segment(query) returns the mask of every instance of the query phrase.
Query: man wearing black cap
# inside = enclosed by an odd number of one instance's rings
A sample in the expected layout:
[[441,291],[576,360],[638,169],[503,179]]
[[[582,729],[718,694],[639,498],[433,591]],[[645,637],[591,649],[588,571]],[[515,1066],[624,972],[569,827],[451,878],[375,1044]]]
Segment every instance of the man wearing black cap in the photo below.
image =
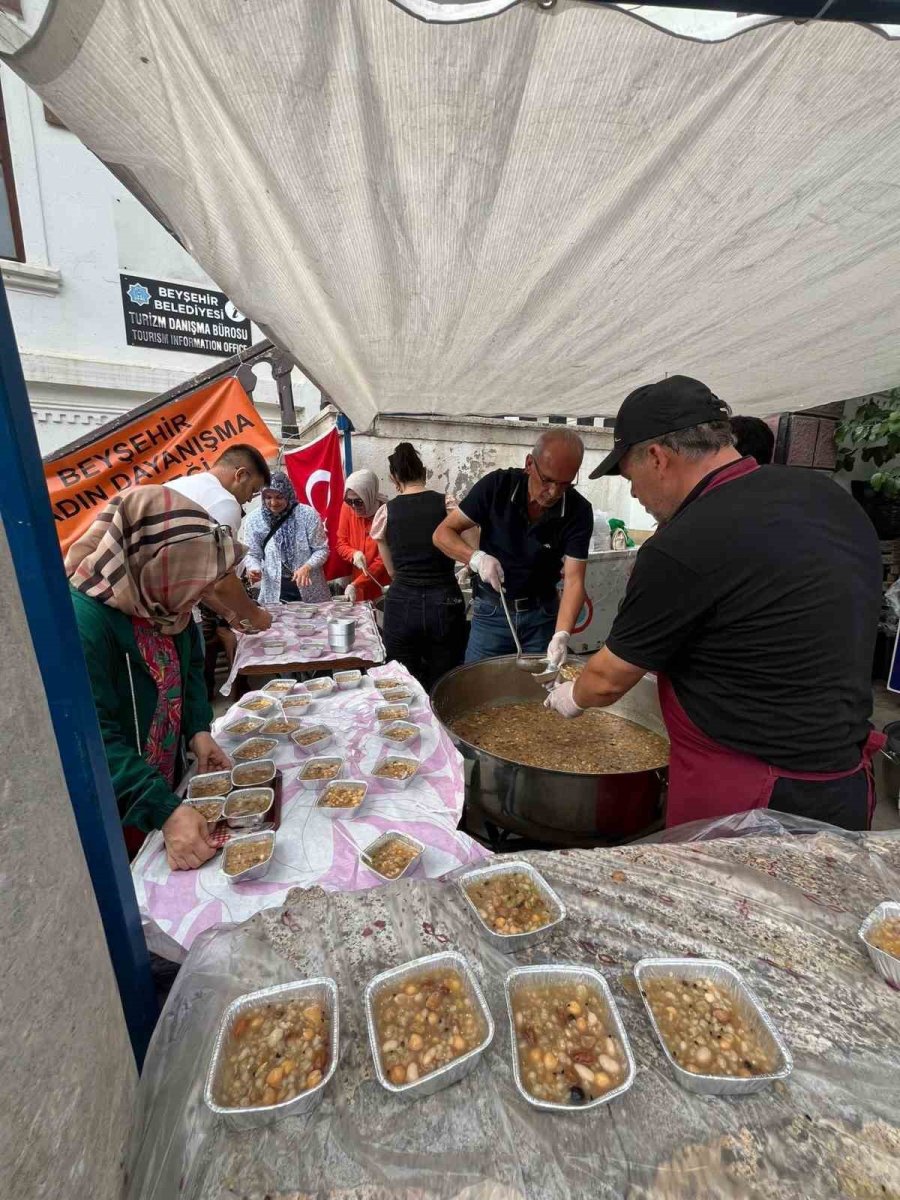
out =
[[766,806],[853,829],[869,828],[873,799],[871,759],[884,737],[871,730],[871,665],[881,597],[881,560],[876,533],[860,507],[832,480],[814,471],[759,464],[735,451],[727,406],[698,380],[677,375],[630,393],[616,419],[613,450],[591,476],[619,473],[630,481],[632,493],[660,524],[640,551],[622,604],[606,643],[575,682],[558,686],[546,704],[567,718],[617,701],[649,670],[657,675],[661,709],[670,738],[668,826]]

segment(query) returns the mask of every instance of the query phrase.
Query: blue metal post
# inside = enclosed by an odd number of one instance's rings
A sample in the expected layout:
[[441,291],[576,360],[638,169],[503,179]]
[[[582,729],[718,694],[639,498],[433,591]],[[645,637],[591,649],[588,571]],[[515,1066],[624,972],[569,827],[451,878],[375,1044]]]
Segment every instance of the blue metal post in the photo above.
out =
[[140,1068],[158,1013],[149,962],[117,809],[50,506],[39,450],[5,291],[0,280],[0,508],[53,725],[66,782],[103,925],[135,1057]]
[[352,459],[352,448],[351,435],[353,428],[351,421],[344,414],[339,413],[337,417],[336,424],[337,429],[342,433],[343,437],[344,468],[345,478],[351,474],[353,470]]

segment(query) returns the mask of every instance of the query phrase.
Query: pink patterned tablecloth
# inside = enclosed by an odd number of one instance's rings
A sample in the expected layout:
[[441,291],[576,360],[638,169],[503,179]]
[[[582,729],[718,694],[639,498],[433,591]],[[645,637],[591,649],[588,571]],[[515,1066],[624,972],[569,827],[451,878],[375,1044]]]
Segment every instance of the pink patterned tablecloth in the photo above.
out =
[[[233,885],[222,873],[220,854],[196,871],[171,871],[167,864],[160,832],[152,834],[133,863],[132,874],[148,944],[152,951],[179,962],[199,933],[216,924],[242,922],[263,908],[282,904],[290,888],[319,886],[330,891],[349,891],[379,886],[381,881],[359,862],[358,851],[392,827],[407,832],[427,846],[411,877],[439,877],[461,865],[479,861],[489,853],[456,828],[464,804],[463,760],[431,711],[425,691],[397,662],[375,668],[354,691],[338,691],[315,701],[307,719],[331,727],[335,741],[323,752],[346,755],[344,777],[365,778],[387,748],[376,732],[374,709],[381,698],[371,679],[381,676],[399,677],[417,693],[409,716],[420,728],[420,742],[410,750],[423,762],[419,773],[405,790],[394,789],[380,781],[371,788],[363,811],[357,816],[333,819],[314,811],[316,793],[302,789],[296,779],[306,757],[292,742],[282,743],[274,756],[283,776],[282,824],[276,836],[274,860],[265,879]],[[219,732],[239,708],[236,704],[212,726],[214,734],[226,750],[233,750],[240,739],[228,739]]]
[[[274,676],[280,667],[302,662],[318,668],[328,668],[330,663],[351,657],[378,664],[384,662],[384,649],[371,603],[363,602],[351,605],[335,602],[316,605],[289,603],[267,607],[274,617],[272,628],[261,634],[237,634],[238,648],[231,671],[220,692],[225,696],[230,695],[236,676],[249,666],[270,666]],[[352,616],[357,622],[354,644],[349,653],[332,651],[328,642],[327,621],[332,616]],[[297,609],[310,611],[310,616],[300,616]],[[284,643],[283,651],[275,650],[279,643]]]

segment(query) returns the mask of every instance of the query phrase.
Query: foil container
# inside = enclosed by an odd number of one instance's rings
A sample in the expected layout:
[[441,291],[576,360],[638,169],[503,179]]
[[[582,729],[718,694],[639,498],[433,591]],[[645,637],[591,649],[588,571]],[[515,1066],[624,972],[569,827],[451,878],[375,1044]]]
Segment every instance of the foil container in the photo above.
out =
[[[352,817],[361,812],[365,805],[368,791],[368,786],[365,781],[357,779],[330,780],[323,789],[315,805],[316,811],[331,819]],[[336,806],[332,807],[326,804],[328,790],[334,786],[347,786],[349,785],[361,786],[364,790],[361,800],[356,806],[350,807]]]
[[[273,786],[272,782],[275,778],[276,772],[275,762],[271,759],[254,760],[233,766],[231,773],[231,780],[233,787],[238,788]],[[265,767],[269,770],[267,776],[258,781],[248,782],[245,777],[248,771]]]
[[[364,1001],[370,1046],[378,1081],[387,1091],[398,1095],[414,1097],[428,1096],[457,1082],[474,1069],[494,1035],[494,1022],[481,989],[466,959],[460,953],[448,951],[419,958],[381,973],[367,984],[364,994]],[[394,1085],[385,1075],[381,1060],[379,1038],[375,1023],[374,1005],[379,993],[385,988],[394,989],[414,978],[433,971],[455,969],[461,977],[469,995],[484,1020],[486,1032],[481,1044],[462,1056],[412,1083]]]
[[308,713],[315,703],[314,698],[304,692],[300,692],[284,698],[281,702],[282,708],[286,715],[291,715],[304,714]]
[[[228,770],[199,774],[192,777],[189,782],[186,796],[188,800],[210,800],[224,798],[231,790],[231,776]],[[214,795],[197,793],[197,785],[204,781],[216,781],[223,790]]]
[[[278,747],[278,740],[274,738],[267,738],[257,735],[240,744],[231,755],[237,765],[249,762],[254,762],[265,759]],[[240,757],[242,750],[260,742],[259,753],[251,757]]]
[[[381,703],[376,706],[374,710],[376,721],[379,725],[393,723],[397,721],[407,721],[409,717],[409,706],[406,704],[393,704]],[[393,710],[400,710],[400,715],[387,717],[383,715],[387,712],[391,712]]]
[[[709,1095],[748,1095],[760,1092],[777,1080],[785,1079],[793,1070],[793,1060],[790,1052],[759,1000],[746,984],[737,970],[722,961],[675,957],[642,959],[635,965],[634,974],[650,1023],[678,1082],[688,1091]],[[661,977],[681,979],[700,978],[707,979],[723,990],[756,1034],[768,1039],[776,1053],[779,1065],[773,1073],[744,1078],[716,1075],[696,1074],[685,1069],[675,1060],[667,1047],[644,992],[644,983]]]
[[415,702],[417,697],[415,692],[409,688],[401,686],[393,689],[387,689],[382,691],[382,697],[385,703],[392,704],[404,704],[410,709]]
[[[378,736],[399,753],[416,744],[420,738],[420,728],[410,721],[393,721],[386,723],[380,723],[376,731]],[[399,727],[406,728],[413,731],[413,736],[403,741],[394,741],[388,734]]]
[[[398,830],[389,830],[379,836],[359,852],[359,860],[365,868],[378,878],[385,882],[390,883],[400,879],[413,869],[420,860],[425,850],[424,844],[411,836]],[[409,845],[417,851],[416,855],[399,874],[392,876],[384,875],[375,868],[371,861],[371,855],[391,840],[399,840]]]
[[403,681],[399,679],[394,679],[390,677],[384,679],[373,679],[375,688],[380,692],[405,686]]
[[[226,800],[223,813],[229,827],[235,829],[251,829],[265,821],[267,816],[271,811],[274,800],[274,788],[261,786],[254,786],[233,791]],[[257,793],[264,794],[268,801],[267,806],[258,813],[253,813],[242,815],[231,815],[228,810],[235,802],[251,793]]]
[[[264,832],[255,832],[230,839],[225,849],[220,868],[223,874],[230,884],[250,881],[263,878],[268,872],[274,852],[276,839],[274,832],[268,831]],[[264,839],[271,841],[269,856],[262,862],[254,865],[236,874],[229,874],[224,867],[227,851],[230,847]]]
[[276,678],[265,684],[261,690],[265,694],[274,696],[277,699],[291,694],[297,685],[297,681],[292,678]]
[[362,678],[362,674],[361,670],[348,670],[336,672],[333,677],[339,690],[351,690],[356,688],[360,685]]
[[[231,738],[243,740],[256,734],[265,722],[266,718],[256,716],[248,712],[242,712],[240,716],[235,718],[221,729],[221,733]],[[233,726],[239,723],[246,723],[246,727],[240,730],[234,730]]]
[[[253,716],[267,717],[273,714],[278,708],[278,702],[274,696],[259,691],[246,694],[237,704],[246,712]],[[246,707],[247,701],[256,701],[261,700],[265,702],[263,706],[251,709]]]
[[[457,885],[464,901],[471,911],[485,939],[504,953],[510,953],[543,940],[550,932],[566,918],[567,910],[563,902],[534,867],[525,861],[504,861],[470,871],[457,878]],[[494,931],[480,915],[477,906],[467,893],[466,887],[499,875],[517,873],[526,874],[543,897],[552,914],[550,922],[538,929],[514,934],[504,934]]]
[[[537,1108],[557,1112],[575,1113],[587,1111],[603,1105],[627,1092],[633,1084],[636,1071],[635,1062],[626,1031],[606,980],[597,970],[581,965],[552,965],[548,964],[513,968],[506,976],[504,985],[511,1038],[511,1048],[514,1079],[517,1090],[526,1102]],[[513,1006],[513,999],[520,989],[568,983],[575,987],[581,984],[600,994],[604,1004],[606,1025],[619,1042],[625,1056],[626,1071],[623,1083],[594,1099],[578,1106],[539,1099],[528,1092],[522,1081]]]
[[319,755],[321,751],[333,741],[333,731],[325,726],[321,726],[322,734],[316,741],[305,744],[301,743],[297,737],[302,733],[311,732],[313,726],[306,726],[288,736],[302,753],[309,755]]
[[[413,756],[400,753],[388,753],[382,755],[374,765],[370,774],[373,782],[380,788],[390,790],[406,790],[416,778],[421,766],[421,761]],[[415,768],[414,772],[403,779],[398,779],[377,775],[378,770],[393,762],[400,762],[411,763]]]
[[218,805],[219,816],[214,819],[207,818],[208,829],[212,830],[221,818],[225,800],[225,797],[202,797],[191,800],[185,800],[184,804],[188,807],[196,808],[200,805]]
[[891,984],[900,989],[900,959],[876,947],[869,942],[867,936],[876,924],[888,918],[900,918],[900,902],[882,902],[866,918],[859,930],[858,935],[864,944],[876,970]]
[[[336,1071],[339,1054],[339,1011],[337,985],[332,978],[319,978],[273,986],[240,997],[229,1005],[224,1014],[218,1030],[204,1088],[204,1101],[209,1109],[235,1130],[245,1130],[268,1125],[285,1116],[303,1115],[313,1110],[320,1102],[325,1089]],[[293,1098],[274,1105],[232,1108],[219,1105],[214,1098],[214,1089],[231,1028],[238,1017],[247,1010],[267,1004],[300,999],[322,1004],[328,1018],[330,1033],[329,1064],[319,1084]]]
[[285,640],[274,640],[263,643],[263,648],[266,655],[273,657],[283,656],[286,652],[287,644]]
[[[341,756],[336,755],[332,756],[325,755],[309,758],[296,777],[300,787],[308,791],[321,791],[327,784],[340,779],[345,765],[345,759]],[[304,773],[311,767],[317,764],[330,763],[339,763],[339,769],[337,774],[331,778],[304,778]]]
[[309,695],[316,699],[321,699],[329,695],[336,690],[336,686],[332,677],[323,677],[308,681],[305,686]]
[[[295,732],[302,727],[302,720],[298,717],[287,714],[281,716],[277,715],[267,720],[259,732],[259,736],[275,738],[281,741],[287,740],[292,732]],[[276,730],[271,727],[273,721],[281,721],[290,722],[293,727],[285,731]]]

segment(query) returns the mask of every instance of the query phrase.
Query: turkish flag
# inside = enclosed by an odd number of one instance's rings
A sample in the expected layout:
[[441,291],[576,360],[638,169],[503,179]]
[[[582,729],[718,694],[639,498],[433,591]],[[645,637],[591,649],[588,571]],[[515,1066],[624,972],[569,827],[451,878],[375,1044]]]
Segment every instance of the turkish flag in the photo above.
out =
[[335,428],[310,443],[284,455],[285,468],[294,487],[299,501],[311,505],[322,518],[328,538],[331,552],[325,570],[325,578],[330,580],[348,573],[349,567],[338,556],[336,550],[337,533],[344,492],[344,478],[340,436]]

